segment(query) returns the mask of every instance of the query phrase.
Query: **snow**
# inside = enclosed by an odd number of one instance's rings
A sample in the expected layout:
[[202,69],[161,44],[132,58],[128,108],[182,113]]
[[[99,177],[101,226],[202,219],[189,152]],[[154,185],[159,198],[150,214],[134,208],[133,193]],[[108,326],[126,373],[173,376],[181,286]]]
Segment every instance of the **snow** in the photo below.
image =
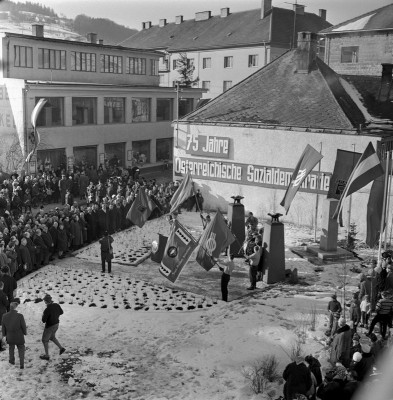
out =
[[[25,370],[8,365],[8,352],[0,353],[0,400],[110,399],[117,400],[128,399],[151,400],[178,399],[184,400],[275,399],[282,394],[282,380],[269,383],[264,394],[254,394],[242,371],[264,356],[274,354],[279,362],[279,375],[290,361],[288,354],[296,340],[301,336],[305,354],[312,354],[318,357],[323,366],[327,365],[328,353],[325,346],[326,315],[325,311],[330,294],[337,291],[341,265],[330,265],[317,274],[312,265],[286,249],[286,268],[298,268],[300,284],[280,283],[268,286],[260,281],[256,291],[248,292],[247,266],[242,259],[235,259],[237,266],[229,284],[229,304],[220,300],[220,272],[215,268],[208,273],[195,263],[193,255],[175,285],[158,274],[158,265],[147,259],[136,267],[114,263],[111,274],[102,274],[96,251],[98,247],[94,244],[74,257],[59,260],[18,282],[18,293],[23,303],[17,308],[25,317],[28,329]],[[60,357],[56,346],[50,343],[50,361],[39,360],[39,355],[43,353],[41,316],[45,306],[39,299],[49,292],[64,310],[57,335],[60,342],[68,350]],[[168,229],[166,220],[156,220],[147,223],[143,229],[136,228],[114,235],[115,252],[126,253],[137,243],[144,245],[162,229]],[[308,229],[285,225],[286,245],[291,246],[312,241],[313,233]],[[198,213],[183,213],[178,218],[197,238],[201,231]],[[311,308],[318,310],[315,331],[310,330]],[[358,274],[348,272],[350,286],[356,289]]]
[[371,14],[352,22],[340,26],[332,30],[333,31],[335,32],[340,31],[349,31],[360,30],[364,29],[364,28],[368,22],[375,14]]

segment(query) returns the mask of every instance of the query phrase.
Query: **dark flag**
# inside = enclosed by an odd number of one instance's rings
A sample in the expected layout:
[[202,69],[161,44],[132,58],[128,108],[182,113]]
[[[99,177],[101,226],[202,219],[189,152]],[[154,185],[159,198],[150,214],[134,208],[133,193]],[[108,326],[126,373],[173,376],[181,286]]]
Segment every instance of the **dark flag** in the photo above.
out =
[[367,229],[366,244],[371,248],[375,246],[379,240],[383,210],[384,184],[384,175],[383,175],[374,180],[370,191],[369,198],[367,206]]
[[176,220],[174,220],[170,235],[166,245],[162,261],[159,269],[160,273],[173,283],[176,281],[184,266],[187,262],[193,251],[196,247],[197,243],[191,234]]
[[344,190],[348,180],[351,174],[361,155],[361,153],[352,152],[338,149],[333,173],[331,179],[328,193],[327,198],[333,198],[339,200]]
[[40,135],[37,129],[36,128],[36,123],[40,112],[44,106],[46,104],[47,100],[43,98],[41,98],[36,105],[33,110],[31,116],[31,123],[34,129],[33,136],[34,134],[33,143],[33,147],[32,149],[27,156],[25,161],[28,163],[35,152],[40,143]]
[[291,180],[285,194],[283,199],[280,204],[284,207],[287,214],[289,210],[290,205],[298,190],[308,175],[312,170],[317,163],[324,157],[311,146],[307,145],[303,153],[298,162],[292,175]]
[[344,201],[346,197],[362,188],[380,176],[384,174],[384,170],[371,142],[369,144],[358,161],[349,178],[345,188],[341,196],[335,212],[332,218],[336,218],[341,220],[340,216],[342,211]]
[[196,260],[207,272],[215,265],[214,258],[218,259],[223,249],[228,246],[236,240],[232,233],[229,229],[220,211],[217,211],[216,215],[203,232],[199,242],[200,243],[196,258]]
[[188,172],[178,188],[172,197],[170,201],[171,209],[170,208],[170,213],[172,213],[177,210],[178,207],[186,200],[191,196],[194,195],[194,190],[193,188],[191,176],[189,172]]
[[151,213],[156,207],[152,200],[148,197],[143,187],[140,187],[137,196],[134,200],[126,216],[126,218],[136,225],[142,228],[145,223],[148,219]]
[[163,235],[159,234],[159,237],[158,242],[153,242],[152,247],[151,256],[151,260],[158,263],[161,263],[164,253],[168,237]]

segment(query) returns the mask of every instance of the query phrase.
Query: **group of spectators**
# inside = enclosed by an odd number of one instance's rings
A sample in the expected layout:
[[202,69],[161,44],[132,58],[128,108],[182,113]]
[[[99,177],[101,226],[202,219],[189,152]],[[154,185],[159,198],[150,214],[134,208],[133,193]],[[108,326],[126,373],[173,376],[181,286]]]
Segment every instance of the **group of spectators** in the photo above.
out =
[[[152,219],[169,211],[170,206],[169,202],[178,185],[176,181],[158,185],[155,179],[147,180],[139,175],[139,172],[131,171],[114,166],[105,169],[82,166],[71,173],[59,170],[42,171],[35,175],[13,175],[0,183],[0,268],[8,267],[10,275],[18,279],[48,263],[56,257],[63,258],[66,254],[101,238],[105,232],[112,234],[128,227],[132,224],[126,217],[139,189],[145,190],[156,206],[150,217]],[[44,206],[45,202],[53,202],[62,201],[62,206],[50,208]],[[43,188],[37,198],[32,198],[30,193],[34,193],[37,185]],[[35,205],[41,206],[38,210],[33,210]],[[54,188],[52,192],[47,188]]]

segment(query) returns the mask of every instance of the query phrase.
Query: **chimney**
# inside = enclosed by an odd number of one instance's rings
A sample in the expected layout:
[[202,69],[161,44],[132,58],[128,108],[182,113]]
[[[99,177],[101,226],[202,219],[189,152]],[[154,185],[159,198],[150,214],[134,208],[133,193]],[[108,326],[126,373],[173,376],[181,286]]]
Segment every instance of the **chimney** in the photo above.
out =
[[319,14],[320,18],[326,21],[326,17],[327,13],[326,9],[319,9]]
[[211,15],[211,11],[205,11],[201,12],[197,12],[195,15],[195,21],[201,21],[210,19]]
[[299,32],[296,52],[297,52],[297,73],[307,73],[311,70],[312,66],[316,59],[317,53],[317,34],[310,32]]
[[221,8],[221,18],[224,18],[230,15],[230,8],[228,7],[224,8]]
[[267,14],[272,8],[272,0],[262,0],[261,3],[261,19],[265,18]]
[[103,39],[99,39],[99,44],[101,45],[105,44],[104,43]]
[[148,22],[142,22],[142,30],[151,28],[152,24],[151,21],[146,21]]
[[183,21],[183,16],[181,15],[177,16],[175,18],[175,24],[181,24]]
[[88,42],[95,44],[97,43],[97,34],[95,33],[89,33],[88,32],[87,37]]
[[305,13],[305,6],[303,5],[298,4],[294,4],[293,7],[294,13],[295,11],[297,15],[304,15]]
[[167,19],[160,19],[159,22],[159,27],[163,27],[166,26],[167,22]]
[[44,37],[44,26],[40,24],[33,24],[32,27],[32,35],[38,37]]

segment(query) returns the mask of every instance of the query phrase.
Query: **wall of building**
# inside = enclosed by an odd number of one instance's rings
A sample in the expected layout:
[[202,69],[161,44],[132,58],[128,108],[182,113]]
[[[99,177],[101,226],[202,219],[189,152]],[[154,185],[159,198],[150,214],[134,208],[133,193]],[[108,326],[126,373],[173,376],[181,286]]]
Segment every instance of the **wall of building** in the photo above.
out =
[[[119,50],[104,46],[86,43],[82,44],[77,42],[73,43],[38,40],[27,37],[20,38],[18,37],[2,37],[2,46],[3,60],[9,60],[6,66],[3,70],[3,77],[19,79],[65,82],[101,83],[159,86],[159,75],[155,76],[151,75],[151,71],[150,60],[159,60],[159,55],[150,53],[126,50]],[[66,70],[50,69],[39,69],[39,48],[62,50],[66,50]],[[71,70],[71,51],[79,52],[92,53],[96,54],[96,72],[76,71]],[[18,67],[14,66],[14,46],[25,46],[33,48],[33,64],[32,68]],[[122,56],[122,74],[101,72],[100,54],[118,56]],[[127,57],[133,57],[146,58],[146,74],[142,75],[126,74],[126,61]]]
[[[381,63],[393,63],[393,32],[388,31],[382,32],[356,33],[346,33],[328,36],[325,51],[325,62],[334,70],[339,74],[362,75],[370,75],[379,76],[382,70]],[[341,62],[341,52],[343,47],[349,47],[351,46],[359,46],[358,61],[353,63]]]
[[[265,219],[268,213],[273,211],[285,214],[285,210],[279,204],[283,198],[291,174],[307,144],[309,144],[319,151],[322,143],[322,153],[324,157],[321,161],[320,170],[322,175],[319,181],[313,173],[306,183],[306,191],[299,191],[296,196],[287,215],[282,219],[286,222],[291,222],[301,225],[313,226],[317,193],[319,197],[318,223],[320,227],[323,210],[322,202],[326,197],[336,158],[337,148],[352,151],[362,152],[370,141],[376,146],[377,138],[368,136],[331,134],[277,130],[265,130],[253,128],[210,126],[206,125],[190,125],[180,124],[178,145],[174,152],[174,162],[175,178],[180,179],[184,171],[182,161],[200,161],[198,173],[193,174],[193,179],[201,190],[205,199],[204,208],[209,209],[220,209],[226,212],[228,202],[231,202],[231,195],[242,195],[246,210],[253,211],[257,217]],[[366,210],[371,184],[352,195],[351,221],[356,223],[360,235],[366,235]],[[201,141],[201,136],[228,138],[229,147],[226,155],[202,155],[200,149],[196,155],[191,154],[195,148],[195,139]],[[210,163],[218,168],[219,164],[232,166],[231,172],[236,168],[235,179],[220,178],[216,179],[207,176],[208,172],[203,170],[203,165]],[[344,208],[344,224],[346,224],[348,204],[346,200]],[[316,166],[313,171],[319,171]]]
[[[267,46],[259,46],[238,48],[222,49],[217,49],[205,51],[192,51],[186,52],[188,58],[193,60],[195,68],[193,76],[200,79],[195,87],[203,88],[203,81],[210,81],[210,90],[202,96],[205,98],[213,98],[222,93],[224,81],[231,81],[233,86],[270,62],[270,48],[268,44]],[[160,85],[165,86],[173,86],[173,82],[178,79],[180,75],[173,67],[173,60],[180,58],[179,54],[174,53],[169,56],[169,73],[160,73],[161,77]],[[258,55],[258,66],[248,67],[248,61],[249,55]],[[233,56],[233,66],[230,68],[224,68],[224,57]],[[211,68],[203,68],[203,58],[211,58]]]

